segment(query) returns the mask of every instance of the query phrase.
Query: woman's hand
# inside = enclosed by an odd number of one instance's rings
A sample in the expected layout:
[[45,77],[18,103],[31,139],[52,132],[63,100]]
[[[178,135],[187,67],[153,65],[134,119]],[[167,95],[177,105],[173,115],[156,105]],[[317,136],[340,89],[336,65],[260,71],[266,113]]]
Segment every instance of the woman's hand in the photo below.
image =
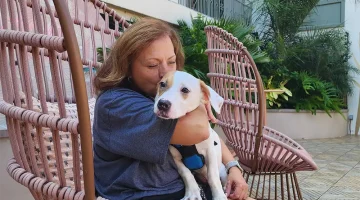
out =
[[248,198],[248,186],[246,182],[243,177],[242,172],[236,167],[232,167],[229,171],[227,184],[225,190],[228,198],[234,200],[244,200]]

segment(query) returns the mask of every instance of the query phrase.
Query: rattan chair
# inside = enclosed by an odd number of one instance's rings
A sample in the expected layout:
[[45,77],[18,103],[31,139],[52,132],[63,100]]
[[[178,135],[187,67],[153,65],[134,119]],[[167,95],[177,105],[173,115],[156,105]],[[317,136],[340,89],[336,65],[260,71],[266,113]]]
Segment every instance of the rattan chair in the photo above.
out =
[[[28,188],[35,199],[95,199],[91,127],[92,115],[95,100],[92,88],[92,80],[93,70],[101,66],[97,59],[97,47],[103,48],[103,57],[107,57],[105,47],[110,47],[115,40],[129,25],[126,21],[103,3],[97,0],[0,0],[0,77],[4,101],[0,101],[0,113],[5,115],[10,140],[14,158],[10,160],[7,170],[12,178]],[[113,29],[109,29],[110,21]],[[83,75],[85,70],[89,75]]]
[[264,125],[266,110],[266,102],[262,80],[255,64],[246,47],[233,36],[220,28],[213,26],[206,26],[205,30],[207,38],[207,48],[206,52],[209,60],[209,75],[211,87],[225,99],[221,115],[218,116],[218,124],[224,132],[227,138],[227,143],[236,153],[236,155],[245,171],[244,175],[249,185],[251,197],[259,199],[303,199],[295,172],[316,170],[317,166],[306,150],[293,140],[285,135]]

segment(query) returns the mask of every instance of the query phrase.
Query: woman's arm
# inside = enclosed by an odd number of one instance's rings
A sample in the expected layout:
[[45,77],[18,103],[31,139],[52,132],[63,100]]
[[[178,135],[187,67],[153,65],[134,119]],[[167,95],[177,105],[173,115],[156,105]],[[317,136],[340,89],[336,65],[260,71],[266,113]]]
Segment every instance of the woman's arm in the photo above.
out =
[[222,162],[225,166],[228,162],[235,160],[235,159],[229,149],[221,138],[220,139],[221,143],[222,157]]
[[[226,193],[229,199],[236,200],[240,200],[247,199],[248,195],[248,186],[246,182],[240,169],[236,167],[231,167],[229,171],[227,184],[226,187]],[[220,139],[221,143],[222,155],[222,161],[225,166],[229,161],[234,161],[235,159],[232,155],[232,154],[221,138]]]
[[178,119],[175,129],[170,142],[172,144],[187,145],[191,145],[199,143],[207,139],[210,135],[208,118],[207,112],[204,105],[202,103],[200,106],[193,111]]

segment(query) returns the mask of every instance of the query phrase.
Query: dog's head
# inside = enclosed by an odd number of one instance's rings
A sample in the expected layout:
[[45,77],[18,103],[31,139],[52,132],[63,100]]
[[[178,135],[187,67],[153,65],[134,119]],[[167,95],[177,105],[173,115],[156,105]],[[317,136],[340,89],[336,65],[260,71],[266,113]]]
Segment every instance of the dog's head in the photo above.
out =
[[[214,108],[215,112],[220,113],[220,112],[224,99],[214,91],[211,87],[207,86],[204,82],[185,72],[179,71],[171,72],[166,74],[158,84],[158,89],[155,101],[154,111],[156,114],[158,116],[165,119],[174,119],[179,118],[183,116],[187,113],[192,111],[198,107],[202,103],[210,103],[213,108]],[[208,106],[208,112],[212,112],[210,106]]]

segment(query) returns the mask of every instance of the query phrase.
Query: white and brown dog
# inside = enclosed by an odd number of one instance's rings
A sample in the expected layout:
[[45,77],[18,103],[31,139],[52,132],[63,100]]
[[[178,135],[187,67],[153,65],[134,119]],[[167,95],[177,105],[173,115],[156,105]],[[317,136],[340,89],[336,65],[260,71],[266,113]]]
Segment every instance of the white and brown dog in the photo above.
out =
[[[166,74],[160,82],[157,95],[155,101],[154,111],[160,118],[169,119],[174,119],[179,118],[194,110],[202,103],[207,103],[207,107],[208,113],[212,113],[211,106],[214,108],[215,112],[220,113],[220,112],[224,99],[211,88],[207,86],[204,82],[185,72],[177,71]],[[209,123],[209,128],[210,134],[209,138],[202,142],[195,145],[199,154],[204,156],[205,164],[202,168],[195,171],[202,176],[207,178],[212,194],[214,200],[228,200],[223,189],[225,185],[227,175],[225,167],[222,163],[222,156],[220,139],[217,133],[213,130]],[[183,158],[178,149],[171,145],[170,145],[169,149],[175,161],[180,175],[184,181],[185,185],[185,196],[183,199],[189,200],[196,199],[201,199],[199,187],[192,173],[185,165],[182,161]]]

